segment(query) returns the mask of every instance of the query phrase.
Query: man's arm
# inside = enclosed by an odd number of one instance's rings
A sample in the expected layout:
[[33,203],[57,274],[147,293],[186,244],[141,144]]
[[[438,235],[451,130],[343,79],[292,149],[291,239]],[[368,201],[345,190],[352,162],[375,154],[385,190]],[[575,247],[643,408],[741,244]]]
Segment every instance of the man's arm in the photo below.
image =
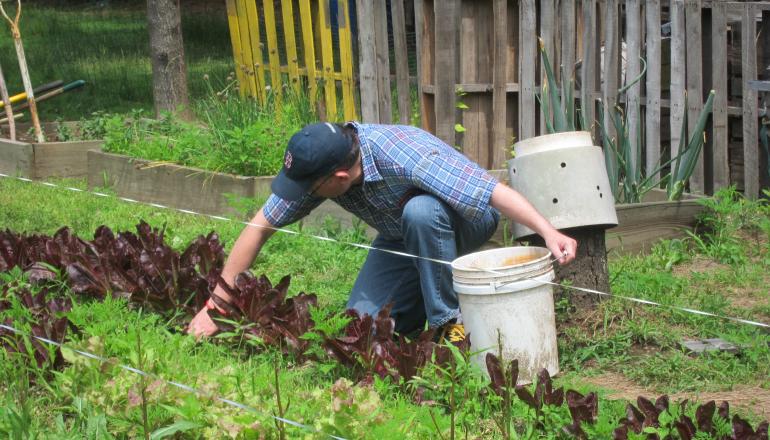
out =
[[[225,263],[222,273],[222,277],[229,285],[233,285],[236,276],[249,268],[259,253],[262,247],[275,232],[272,225],[268,222],[261,208],[251,221],[251,225],[245,227],[236,241]],[[192,320],[187,331],[197,337],[210,336],[216,333],[217,327],[208,315],[205,306]],[[217,286],[212,294],[230,303],[232,299],[221,286]]]
[[549,221],[542,216],[527,199],[513,189],[502,183],[498,183],[493,190],[490,203],[504,215],[514,221],[524,225],[534,231],[544,239],[548,248],[556,258],[566,255],[558,261],[562,264],[570,263],[576,256],[577,241],[561,233],[552,226]]

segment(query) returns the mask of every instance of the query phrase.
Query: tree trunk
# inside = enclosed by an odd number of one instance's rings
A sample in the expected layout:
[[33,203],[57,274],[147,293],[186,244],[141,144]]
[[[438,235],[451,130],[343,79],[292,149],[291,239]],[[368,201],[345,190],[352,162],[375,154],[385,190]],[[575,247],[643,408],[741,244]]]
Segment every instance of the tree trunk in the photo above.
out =
[[181,23],[181,13],[179,0],[147,0],[147,12],[151,59],[153,74],[153,90],[155,110],[157,115],[164,111],[178,112],[181,117],[189,119],[191,115],[189,108],[186,71]]
[[[595,290],[602,292],[610,293],[606,246],[604,229],[585,227],[562,231],[579,242],[576,258],[571,264],[564,266],[554,264],[556,278],[555,282],[560,282],[568,281],[571,285]],[[558,298],[566,293],[572,305],[578,308],[593,308],[603,297],[595,294],[586,293],[570,289],[556,288],[555,291]],[[530,241],[533,246],[544,246],[544,241],[537,235]]]

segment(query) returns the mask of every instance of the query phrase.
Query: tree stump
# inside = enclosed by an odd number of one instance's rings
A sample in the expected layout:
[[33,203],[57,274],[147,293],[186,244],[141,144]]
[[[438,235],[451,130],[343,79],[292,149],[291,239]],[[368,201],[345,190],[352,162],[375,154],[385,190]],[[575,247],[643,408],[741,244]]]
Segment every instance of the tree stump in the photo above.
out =
[[[561,283],[567,281],[573,286],[596,290],[602,292],[610,293],[610,289],[605,238],[605,232],[604,228],[584,227],[561,231],[578,241],[578,246],[576,258],[570,265],[562,266],[555,262],[554,266],[556,278],[555,282]],[[604,297],[599,295],[577,291],[572,289],[556,288],[556,298],[560,298],[567,294],[571,305],[577,308],[594,308]],[[530,244],[544,247],[545,243],[541,237],[537,236],[530,240]]]

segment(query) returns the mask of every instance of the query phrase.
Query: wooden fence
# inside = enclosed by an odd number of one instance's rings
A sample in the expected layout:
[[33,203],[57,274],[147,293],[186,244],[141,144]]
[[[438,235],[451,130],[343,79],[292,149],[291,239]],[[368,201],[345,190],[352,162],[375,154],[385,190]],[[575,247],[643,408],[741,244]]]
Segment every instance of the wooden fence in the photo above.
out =
[[[595,121],[601,103],[614,106],[618,99],[617,89],[641,72],[640,56],[647,61],[647,74],[641,83],[629,90],[621,104],[626,106],[631,121],[641,121],[644,168],[650,173],[661,158],[676,152],[686,112],[691,131],[710,89],[717,91],[714,110],[709,122],[704,152],[689,185],[694,193],[709,193],[733,183],[750,196],[758,196],[761,186],[767,186],[767,158],[760,151],[758,131],[761,115],[757,91],[749,85],[751,80],[763,79],[770,60],[770,2],[681,0],[407,0],[413,2],[417,45],[419,99],[422,126],[488,168],[504,168],[514,141],[546,133],[537,98],[544,74],[537,48],[537,36],[542,37],[553,64],[562,67],[579,82],[575,105],[585,107],[589,121]],[[377,35],[385,25],[374,23],[374,37],[359,34],[361,50],[361,95],[362,115],[365,120],[388,122],[391,93],[383,72],[389,73],[381,47],[367,52],[363,52],[367,38],[376,42],[392,40],[397,67],[403,56],[400,13],[402,0],[380,1],[358,0],[358,5],[369,4],[381,9],[370,15],[384,22],[386,3],[392,7],[392,38]],[[406,98],[407,71],[395,68],[399,99]],[[631,135],[636,137],[636,126],[632,123]],[[407,108],[408,103],[399,103],[399,108]],[[381,77],[372,78],[372,69]]]
[[[331,0],[226,0],[226,4],[237,77],[242,95],[253,96],[263,103],[271,92],[279,100],[287,87],[308,93],[313,105],[323,90],[322,108],[327,119],[336,120],[341,116],[348,120],[357,118],[353,69],[352,47],[348,0],[336,0],[336,11],[331,9]],[[342,113],[337,112],[340,94],[342,105]]]
[[[648,62],[644,80],[630,89],[619,104],[626,106],[631,121],[639,121],[643,140],[642,160],[649,173],[660,159],[676,152],[685,113],[690,131],[710,89],[717,91],[713,114],[709,121],[704,152],[689,185],[694,193],[710,193],[732,183],[753,198],[767,185],[767,159],[759,144],[760,118],[764,116],[763,95],[749,81],[769,79],[767,67],[770,62],[770,1],[666,0],[337,0],[339,30],[318,23],[328,23],[330,0],[227,0],[234,48],[249,93],[258,97],[264,88],[263,57],[257,3],[262,4],[265,27],[274,30],[272,5],[281,3],[286,52],[291,50],[291,29],[298,9],[305,59],[294,67],[272,62],[278,43],[268,38],[271,84],[284,73],[294,85],[298,75],[307,77],[308,88],[314,93],[314,78],[322,79],[329,119],[335,119],[338,90],[343,94],[344,119],[354,119],[356,97],[363,122],[391,122],[418,123],[489,169],[504,168],[514,141],[546,133],[537,98],[544,75],[537,47],[537,36],[542,38],[553,63],[579,82],[575,105],[585,108],[589,121],[595,121],[600,105],[614,105],[618,99],[617,89],[641,71],[640,56]],[[342,51],[352,46],[353,54],[331,55],[330,41],[338,41]],[[355,17],[358,22],[357,37],[345,25]],[[314,53],[320,53],[321,67],[306,69],[317,63]],[[353,60],[357,60],[357,76],[353,76]],[[340,71],[333,70],[334,61],[339,59]],[[631,135],[636,136],[636,124],[631,124]],[[248,35],[236,29],[250,29]]]

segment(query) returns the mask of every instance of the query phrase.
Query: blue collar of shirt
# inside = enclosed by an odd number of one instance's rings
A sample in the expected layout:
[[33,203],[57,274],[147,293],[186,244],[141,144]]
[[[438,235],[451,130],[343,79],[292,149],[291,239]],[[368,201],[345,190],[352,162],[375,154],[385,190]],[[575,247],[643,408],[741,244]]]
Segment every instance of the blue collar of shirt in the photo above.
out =
[[362,171],[364,175],[364,182],[373,182],[383,180],[383,178],[377,169],[374,158],[371,146],[369,145],[366,133],[366,128],[362,125],[356,122],[349,122],[348,124],[353,126],[357,132],[360,145]]

